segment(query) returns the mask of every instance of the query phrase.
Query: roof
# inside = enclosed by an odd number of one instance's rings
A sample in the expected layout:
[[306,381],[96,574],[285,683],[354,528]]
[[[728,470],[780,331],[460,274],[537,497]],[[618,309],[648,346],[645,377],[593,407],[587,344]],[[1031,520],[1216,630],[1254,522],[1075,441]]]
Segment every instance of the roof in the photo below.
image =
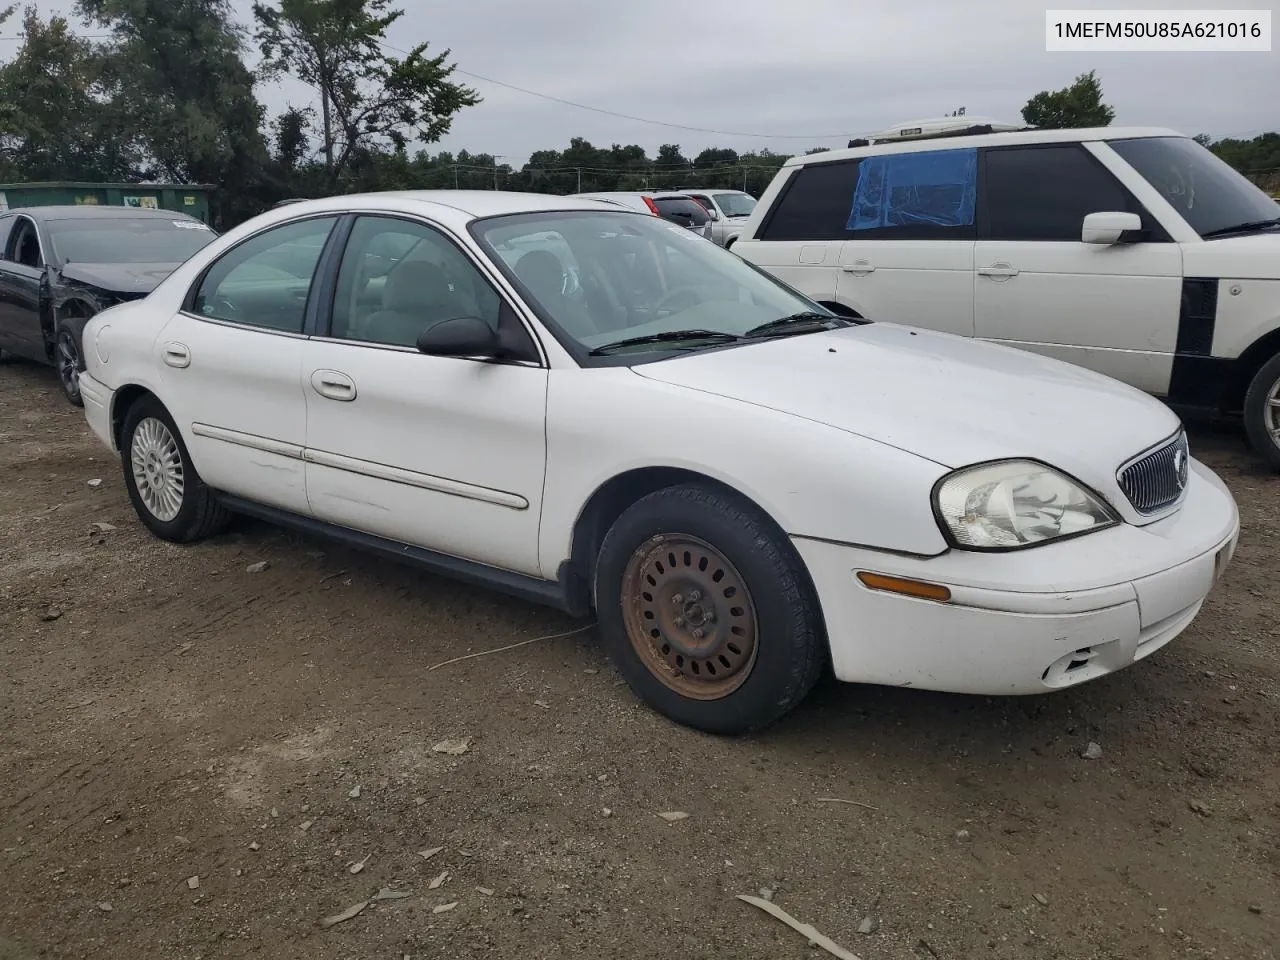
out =
[[606,197],[619,196],[640,197],[647,196],[656,198],[675,197],[683,197],[687,189],[694,188],[676,189],[660,189],[617,191],[595,191],[569,195],[579,197]]
[[1054,129],[991,133],[970,136],[918,139],[827,151],[809,155],[793,156],[786,161],[783,167],[794,167],[890,153],[900,153],[1025,144],[1060,143],[1109,140],[1144,137],[1185,137],[1181,132],[1172,129],[1152,127],[1100,127],[1096,128]]
[[380,206],[389,201],[445,206],[475,218],[506,214],[572,210],[601,210],[601,204],[587,197],[567,196],[510,191],[452,190],[416,190],[412,191],[389,191],[335,196],[311,200],[303,200],[280,207],[269,213],[293,217],[310,209],[317,212],[360,208],[362,200],[377,200]]
[[179,191],[213,191],[218,188],[212,184],[130,183],[71,181],[40,181],[30,182],[0,184],[0,191],[29,189],[70,188],[82,190],[107,189],[130,190],[156,190],[167,189]]
[[199,223],[202,221],[185,213],[178,211],[111,205],[84,204],[86,205],[41,205],[26,207],[12,207],[6,213],[19,213],[32,219],[45,222],[63,220],[94,219],[155,218],[172,220],[179,218]]

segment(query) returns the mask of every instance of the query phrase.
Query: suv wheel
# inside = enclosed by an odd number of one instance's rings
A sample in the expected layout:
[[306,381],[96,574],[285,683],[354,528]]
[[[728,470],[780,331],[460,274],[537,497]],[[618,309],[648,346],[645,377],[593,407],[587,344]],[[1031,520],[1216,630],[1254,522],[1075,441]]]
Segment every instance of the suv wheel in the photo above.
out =
[[1249,386],[1244,403],[1244,424],[1251,443],[1256,452],[1275,469],[1280,470],[1280,354],[1267,362],[1257,373]]
[[808,575],[789,542],[758,511],[729,494],[698,485],[682,485],[651,493],[624,511],[605,537],[596,566],[596,606],[602,639],[607,652],[637,695],[657,710],[680,723],[712,733],[735,734],[765,727],[786,714],[808,694],[828,661],[821,615]]
[[203,539],[222,531],[229,523],[230,515],[200,478],[192,463],[179,431],[164,406],[152,396],[140,400],[129,409],[123,426],[120,447],[124,478],[129,497],[141,521],[159,538],[177,543],[188,543]]

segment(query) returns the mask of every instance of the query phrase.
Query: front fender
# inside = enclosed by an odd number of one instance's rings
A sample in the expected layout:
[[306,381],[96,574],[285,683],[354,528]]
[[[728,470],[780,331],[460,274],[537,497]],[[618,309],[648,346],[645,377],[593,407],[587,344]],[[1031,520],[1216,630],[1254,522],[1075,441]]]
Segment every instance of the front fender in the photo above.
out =
[[574,524],[594,493],[617,475],[650,467],[674,468],[705,475],[751,499],[789,535],[860,545],[876,549],[927,556],[940,554],[948,549],[931,510],[931,487],[948,469],[940,464],[862,437],[784,413],[643,378],[624,368],[552,372],[548,390],[547,441],[548,459],[540,540],[540,566],[549,577],[571,556]]

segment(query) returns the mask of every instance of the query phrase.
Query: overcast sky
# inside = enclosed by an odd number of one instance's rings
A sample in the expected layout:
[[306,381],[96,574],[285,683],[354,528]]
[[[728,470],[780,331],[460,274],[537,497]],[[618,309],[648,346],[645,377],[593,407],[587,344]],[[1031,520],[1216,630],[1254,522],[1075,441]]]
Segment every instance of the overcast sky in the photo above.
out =
[[[650,0],[400,0],[407,13],[390,31],[387,42],[403,49],[426,39],[434,52],[449,48],[459,69],[565,100],[677,126],[666,126],[580,109],[467,76],[456,77],[481,91],[485,102],[460,113],[449,136],[430,148],[495,153],[517,168],[537,149],[563,147],[575,135],[599,145],[639,143],[652,153],[661,143],[678,142],[690,157],[708,145],[796,153],[813,146],[841,146],[850,135],[870,132],[900,121],[935,116],[964,105],[968,113],[1016,121],[1024,101],[1039,90],[1062,88],[1081,72],[1096,68],[1119,124],[1172,126],[1184,132],[1246,137],[1279,127],[1280,53],[1048,54],[1044,49],[1044,4],[1021,0]],[[1233,9],[1271,5],[1245,0],[1170,0],[1103,3],[1062,0],[1054,6],[1085,8]],[[260,88],[259,95],[271,111],[309,102],[307,90],[287,84]],[[38,3],[44,13],[70,10],[71,0]],[[247,23],[252,0],[233,0]],[[0,35],[12,36],[19,28],[12,19]],[[735,132],[723,134],[682,129],[678,126]],[[0,43],[0,56],[17,44]]]

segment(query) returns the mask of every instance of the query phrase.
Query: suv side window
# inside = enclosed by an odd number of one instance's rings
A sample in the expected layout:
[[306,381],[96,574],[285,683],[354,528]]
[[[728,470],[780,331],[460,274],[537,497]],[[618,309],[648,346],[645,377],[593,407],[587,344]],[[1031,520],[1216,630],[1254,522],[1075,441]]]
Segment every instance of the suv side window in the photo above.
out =
[[974,237],[977,152],[971,149],[878,154],[855,159],[807,164],[794,173],[765,221],[760,240],[966,240]]
[[333,338],[414,348],[423,331],[441,321],[465,317],[482,319],[496,331],[500,322],[502,299],[479,270],[455,244],[432,227],[408,220],[373,215],[358,217],[349,236],[338,274],[330,328]]
[[808,241],[846,239],[849,235],[846,229],[851,205],[858,179],[859,160],[853,160],[804,165],[793,173],[763,225],[759,239],[766,241]]
[[979,203],[985,214],[984,239],[1007,241],[1081,241],[1082,220],[1088,213],[1118,211],[1139,213],[1149,230],[1150,219],[1137,202],[1106,168],[1077,144],[987,149],[985,153],[983,188]]
[[332,216],[308,219],[271,228],[234,247],[213,263],[192,291],[189,309],[199,316],[276,331],[301,334],[314,274],[326,242],[337,218]]

